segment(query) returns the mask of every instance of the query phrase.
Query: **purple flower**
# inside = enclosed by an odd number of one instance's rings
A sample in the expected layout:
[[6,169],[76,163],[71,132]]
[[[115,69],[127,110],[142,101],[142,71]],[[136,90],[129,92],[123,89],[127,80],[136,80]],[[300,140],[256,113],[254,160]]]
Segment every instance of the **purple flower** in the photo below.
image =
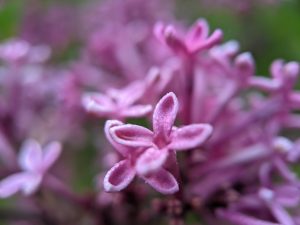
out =
[[44,177],[50,168],[55,162],[59,156],[61,152],[61,144],[57,142],[52,142],[45,146],[43,150],[38,142],[32,139],[28,139],[23,145],[20,152],[19,159],[19,165],[23,171],[11,175],[4,179],[0,183],[0,197],[5,198],[9,197],[20,191],[25,195],[31,195],[37,190],[41,183]]
[[17,39],[12,39],[0,45],[0,59],[13,64],[35,63],[41,63],[47,60],[50,56],[51,51],[50,50],[47,46],[43,45],[32,46],[27,42],[23,40]]
[[[184,126],[179,128],[173,127],[178,110],[178,101],[174,93],[168,93],[159,101],[155,108],[153,115],[153,132],[146,128],[137,125],[127,124],[122,124],[116,121],[113,126],[106,127],[106,133],[110,141],[121,154],[126,157],[126,160],[122,161],[113,167],[106,175],[104,185],[106,190],[111,190],[118,191],[126,187],[134,177],[136,173],[142,177],[157,190],[166,194],[174,193],[178,190],[178,186],[173,175],[166,171],[163,167],[166,162],[170,152],[187,150],[195,148],[202,144],[210,135],[212,131],[212,127],[207,124],[195,124]],[[125,173],[121,168],[126,168],[132,172]],[[114,177],[123,178],[116,183]],[[150,178],[155,180],[155,185],[149,180]],[[165,188],[166,182],[168,183],[168,189]],[[114,187],[121,182],[121,186]],[[124,175],[120,176],[121,170]],[[161,179],[157,184],[157,179]]]
[[295,85],[300,69],[299,64],[296,62],[292,62],[284,63],[284,61],[280,60],[275,60],[272,64],[270,70],[272,75],[272,79],[261,77],[255,76],[257,77],[252,77],[250,82],[251,86],[256,87],[265,91],[273,93],[286,94],[291,92],[294,85]]
[[199,19],[188,31],[185,35],[181,35],[174,27],[170,25],[166,26],[161,23],[157,23],[155,27],[154,31],[158,39],[164,43],[168,46],[175,52],[187,54],[192,54],[197,53],[200,51],[206,50],[214,46],[220,42],[223,36],[222,30],[216,29],[209,37],[209,27],[205,19]]
[[139,156],[144,150],[143,148],[138,148],[122,145],[116,142],[111,135],[111,129],[118,126],[122,126],[124,124],[122,122],[115,120],[110,120],[106,122],[105,131],[107,138],[114,147],[125,159],[119,162],[112,167],[107,173],[104,178],[104,188],[106,191],[113,192],[120,191],[127,187],[132,181],[136,175],[137,175],[143,179],[156,190],[164,194],[171,194],[177,192],[179,187],[177,182],[173,175],[165,169],[161,168],[154,173],[144,176],[137,174],[136,167],[136,163]]
[[88,93],[83,96],[82,100],[82,104],[86,111],[90,113],[94,114],[100,117],[106,117],[111,118],[122,119],[130,117],[140,117],[144,116],[149,113],[152,109],[152,105],[134,105],[134,103],[138,101],[144,94],[144,85],[137,81],[128,85],[128,86],[120,90],[114,89],[109,89],[106,95],[98,93]]

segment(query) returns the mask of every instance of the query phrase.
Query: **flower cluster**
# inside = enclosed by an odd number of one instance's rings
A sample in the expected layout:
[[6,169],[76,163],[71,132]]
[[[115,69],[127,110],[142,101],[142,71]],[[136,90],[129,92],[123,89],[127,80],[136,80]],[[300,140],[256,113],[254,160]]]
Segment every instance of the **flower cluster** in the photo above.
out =
[[[300,65],[297,61],[287,62],[281,59],[275,60],[270,67],[270,75],[260,76],[256,74],[255,61],[250,52],[240,52],[238,41],[223,42],[223,32],[220,28],[210,31],[206,19],[199,19],[189,27],[174,19],[171,1],[115,0],[106,0],[83,9],[68,7],[50,8],[48,13],[41,13],[42,4],[26,12],[20,36],[0,44],[0,176],[0,199],[17,195],[7,218],[9,224],[17,224],[15,220],[20,220],[26,224],[92,224],[162,224],[167,220],[172,224],[202,224],[263,225],[300,225],[300,180],[297,175],[300,158],[300,141],[298,134],[300,127],[300,92],[295,89],[300,71]],[[77,58],[60,62],[59,53],[77,42],[82,44]]]

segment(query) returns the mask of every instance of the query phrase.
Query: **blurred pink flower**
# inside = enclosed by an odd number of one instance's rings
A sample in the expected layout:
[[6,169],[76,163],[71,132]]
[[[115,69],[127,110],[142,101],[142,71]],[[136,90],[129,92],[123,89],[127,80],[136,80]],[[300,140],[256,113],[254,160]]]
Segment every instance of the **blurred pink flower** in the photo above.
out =
[[119,90],[112,88],[108,90],[106,95],[98,93],[86,93],[82,98],[82,104],[85,110],[90,113],[94,114],[100,117],[104,117],[114,119],[118,119],[123,120],[124,118],[137,117],[141,117],[147,115],[152,109],[152,105],[148,105],[134,104],[141,99],[144,94],[145,88],[142,82],[137,81],[130,84],[124,88]]
[[45,45],[41,45],[33,46],[31,45],[26,41],[19,39],[12,39],[0,45],[0,59],[4,60],[6,62],[14,64],[38,63],[40,63],[44,62],[50,57],[51,51],[49,47]]
[[20,152],[19,159],[19,166],[23,171],[11,175],[4,179],[0,183],[0,197],[5,198],[9,197],[20,191],[25,195],[31,195],[37,190],[46,174],[50,168],[55,162],[61,153],[61,144],[57,142],[52,142],[47,145],[42,149],[39,143],[32,139],[28,139],[23,145]]
[[199,19],[188,31],[184,36],[179,32],[171,25],[166,26],[161,23],[157,23],[154,29],[154,32],[157,38],[171,48],[174,52],[186,54],[195,54],[201,51],[209,49],[217,44],[222,40],[223,34],[220,29],[215,30],[209,37],[209,26],[205,19]]

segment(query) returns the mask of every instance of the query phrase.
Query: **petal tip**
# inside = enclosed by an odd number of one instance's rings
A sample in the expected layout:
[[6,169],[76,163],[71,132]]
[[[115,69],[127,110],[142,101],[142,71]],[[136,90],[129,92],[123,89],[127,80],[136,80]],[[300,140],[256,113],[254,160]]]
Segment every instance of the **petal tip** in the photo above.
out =
[[105,130],[115,126],[122,125],[124,124],[120,121],[118,120],[107,120],[105,124]]
[[126,188],[134,178],[135,176],[135,172],[131,167],[127,160],[123,160],[118,163],[111,168],[106,174],[104,178],[103,185],[105,191],[108,192],[117,192],[122,190]]

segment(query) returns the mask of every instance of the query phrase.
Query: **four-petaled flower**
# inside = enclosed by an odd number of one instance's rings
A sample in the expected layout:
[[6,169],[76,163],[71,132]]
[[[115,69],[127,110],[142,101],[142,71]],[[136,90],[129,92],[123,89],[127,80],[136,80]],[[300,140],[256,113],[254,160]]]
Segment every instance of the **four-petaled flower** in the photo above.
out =
[[168,93],[157,104],[153,114],[153,132],[146,128],[137,125],[127,124],[123,124],[119,121],[108,121],[105,130],[108,139],[112,144],[126,159],[115,165],[107,174],[104,181],[104,188],[108,191],[119,191],[125,188],[133,179],[136,174],[144,179],[159,192],[166,194],[171,194],[178,191],[178,185],[176,180],[172,174],[163,168],[171,152],[193,149],[200,145],[209,137],[212,132],[212,127],[208,124],[192,124],[178,128],[173,126],[178,110],[178,101],[174,93]]
[[174,52],[188,54],[194,54],[204,50],[206,50],[214,46],[220,42],[223,36],[223,32],[219,29],[215,30],[209,37],[209,27],[205,19],[200,19],[188,30],[187,34],[183,35],[177,32],[175,28],[171,25],[166,26],[161,23],[157,23],[154,29],[154,33],[158,39],[170,47]]
[[149,113],[152,109],[152,105],[133,105],[143,96],[145,87],[142,83],[137,81],[130,84],[124,88],[120,90],[116,89],[109,89],[105,95],[100,93],[88,93],[83,96],[82,100],[82,104],[86,111],[101,117],[105,117],[117,119],[121,119],[132,117],[140,117],[144,116]]
[[19,165],[23,171],[11,175],[4,179],[0,183],[0,197],[5,198],[9,197],[20,191],[25,195],[31,195],[37,190],[41,183],[45,175],[50,168],[55,162],[59,156],[61,152],[61,144],[58,142],[52,142],[47,145],[42,149],[39,143],[32,139],[28,139],[23,145],[20,152],[19,159]]

